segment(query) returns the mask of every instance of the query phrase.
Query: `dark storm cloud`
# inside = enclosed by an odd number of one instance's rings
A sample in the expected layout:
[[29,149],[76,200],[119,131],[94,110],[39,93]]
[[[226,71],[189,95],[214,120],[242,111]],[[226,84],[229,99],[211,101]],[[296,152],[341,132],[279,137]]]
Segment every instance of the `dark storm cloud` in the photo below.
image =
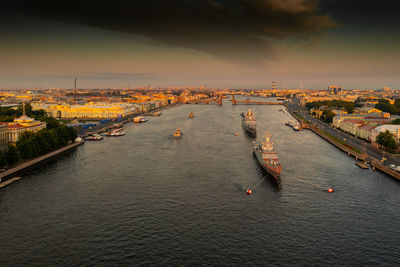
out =
[[315,0],[153,0],[140,0],[136,1],[118,0],[107,1],[101,0],[37,1],[15,0],[7,4],[9,8],[16,12],[47,19],[61,21],[142,36],[157,44],[166,45],[191,49],[231,61],[253,64],[272,57],[272,50],[271,39],[298,38],[305,39],[314,37],[325,29],[334,25],[330,17],[326,14],[321,14],[318,9],[319,1]]
[[355,23],[366,25],[371,24],[371,25],[375,24],[389,24],[395,26],[399,26],[400,22],[400,18],[398,14],[398,1],[388,0],[325,0],[321,2],[320,8],[325,12],[328,12],[337,19],[348,21]]

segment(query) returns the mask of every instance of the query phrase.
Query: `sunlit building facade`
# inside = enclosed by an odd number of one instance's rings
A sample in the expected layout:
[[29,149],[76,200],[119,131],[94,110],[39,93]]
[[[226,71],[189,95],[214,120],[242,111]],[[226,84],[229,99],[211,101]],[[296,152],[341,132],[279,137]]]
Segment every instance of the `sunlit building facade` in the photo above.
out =
[[38,103],[32,105],[34,110],[43,109],[50,115],[56,118],[80,118],[97,119],[108,118],[112,119],[115,118],[128,116],[133,114],[139,110],[139,106],[135,104],[123,103],[93,103],[91,102],[85,105],[72,105],[64,104],[50,105]]
[[8,142],[8,128],[6,124],[1,124],[0,127],[0,151],[4,151],[7,150]]

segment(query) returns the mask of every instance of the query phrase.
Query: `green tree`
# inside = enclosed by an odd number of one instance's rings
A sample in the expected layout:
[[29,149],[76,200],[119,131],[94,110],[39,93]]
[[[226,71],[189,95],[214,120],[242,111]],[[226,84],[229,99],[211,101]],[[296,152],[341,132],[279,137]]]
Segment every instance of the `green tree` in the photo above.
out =
[[6,154],[6,159],[8,164],[11,165],[12,165],[18,162],[19,161],[19,157],[17,149],[14,145],[9,145],[8,148],[8,150]]
[[374,107],[385,112],[387,112],[393,115],[400,114],[400,102],[397,100],[396,100],[394,105],[390,104],[390,101],[386,99],[380,99],[378,103]]
[[24,131],[26,132],[21,133],[18,138],[18,140],[16,144],[18,145],[18,143],[21,143],[32,138],[34,135],[35,134],[29,131]]
[[336,114],[329,109],[326,109],[322,112],[321,119],[322,120],[327,123],[332,123],[333,119],[333,118],[335,115]]
[[400,119],[395,119],[395,120],[390,123],[392,124],[399,125],[400,123]]
[[0,151],[0,168],[2,168],[6,166],[7,164],[6,153],[2,151]]
[[36,139],[41,149],[41,153],[45,153],[51,151],[51,147],[47,138],[49,136],[43,131],[37,132]]
[[33,147],[30,141],[31,140],[25,140],[21,142],[18,142],[17,147],[19,154],[21,157],[22,158],[28,158],[26,159],[32,158],[34,153],[33,151]]
[[55,129],[52,129],[48,131],[49,139],[48,139],[52,150],[53,150],[59,147],[60,145],[59,146],[60,141],[59,143],[59,138],[56,133]]
[[348,114],[352,114],[354,111],[354,104],[352,105],[346,105],[345,108]]
[[395,150],[398,146],[395,139],[394,135],[387,130],[385,132],[381,132],[377,135],[376,140],[377,143],[389,149]]
[[39,110],[35,110],[33,111],[32,109],[32,114],[35,119],[37,119],[41,117],[46,117],[47,112],[45,110],[41,109]]
[[74,128],[70,127],[66,127],[68,134],[68,139],[69,141],[73,141],[77,138],[78,134],[77,136],[77,132]]
[[46,128],[49,129],[53,129],[57,128],[60,124],[54,117],[52,117],[41,116],[37,118],[39,120],[47,123]]

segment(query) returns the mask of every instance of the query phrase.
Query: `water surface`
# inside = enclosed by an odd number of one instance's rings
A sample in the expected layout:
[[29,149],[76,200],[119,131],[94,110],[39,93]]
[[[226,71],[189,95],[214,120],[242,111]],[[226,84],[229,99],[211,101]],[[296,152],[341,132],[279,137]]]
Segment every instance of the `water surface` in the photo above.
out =
[[[400,183],[378,172],[366,171],[357,167],[352,159],[309,131],[296,132],[283,124],[291,118],[288,113],[280,112],[281,106],[252,106],[257,119],[259,140],[266,129],[270,131],[283,166],[281,183],[277,184],[264,173],[252,155],[251,144],[253,140],[242,131],[239,113],[246,111],[249,106],[239,105],[233,106],[227,101],[222,105],[184,105],[163,111],[162,117],[153,117],[145,124],[127,124],[125,137],[107,138],[100,142],[87,142],[76,150],[44,164],[38,169],[25,174],[22,180],[0,191],[0,265],[159,265],[399,265],[400,249]],[[181,127],[184,135],[180,140],[171,137],[176,127]],[[251,196],[245,194],[246,189],[258,184]],[[336,191],[333,195],[325,191],[332,185]],[[187,117],[192,110],[196,116],[193,120]]]

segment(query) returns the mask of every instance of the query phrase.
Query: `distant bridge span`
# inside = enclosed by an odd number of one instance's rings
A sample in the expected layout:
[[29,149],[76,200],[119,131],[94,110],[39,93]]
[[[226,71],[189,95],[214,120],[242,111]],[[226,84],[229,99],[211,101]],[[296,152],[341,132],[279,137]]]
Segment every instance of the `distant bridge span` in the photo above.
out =
[[[250,101],[249,99],[243,100],[236,100],[234,96],[235,95],[231,95],[232,105],[242,104],[251,105],[255,104],[258,105],[282,105],[285,103],[283,102],[274,102],[254,101]],[[191,104],[213,104],[222,105],[222,100],[224,96],[223,94],[219,94],[219,96],[218,98],[214,98],[198,100],[192,100],[186,103]]]
[[262,105],[282,105],[285,103],[283,102],[273,102],[255,101],[250,101],[249,99],[243,100],[236,100],[233,94],[232,96],[232,105],[241,104],[245,104],[249,105],[253,104]]

